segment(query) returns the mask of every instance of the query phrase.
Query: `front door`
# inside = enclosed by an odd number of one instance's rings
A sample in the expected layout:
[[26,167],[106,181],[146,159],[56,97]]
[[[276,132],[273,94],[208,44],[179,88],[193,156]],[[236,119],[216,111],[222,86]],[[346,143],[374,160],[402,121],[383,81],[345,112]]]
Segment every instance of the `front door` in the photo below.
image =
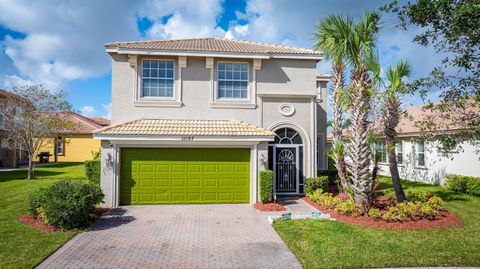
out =
[[274,149],[275,154],[274,159],[274,165],[275,187],[276,193],[298,193],[297,184],[298,179],[299,175],[298,162],[298,146],[289,146],[283,145],[281,146],[275,146]]

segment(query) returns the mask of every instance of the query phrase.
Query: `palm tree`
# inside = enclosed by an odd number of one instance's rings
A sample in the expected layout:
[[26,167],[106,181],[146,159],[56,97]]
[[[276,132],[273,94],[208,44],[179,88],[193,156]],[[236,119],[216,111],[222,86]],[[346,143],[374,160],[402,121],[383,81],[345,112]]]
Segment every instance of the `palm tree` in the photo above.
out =
[[344,60],[347,52],[351,34],[353,30],[353,20],[349,17],[344,17],[338,14],[328,16],[317,25],[315,34],[316,40],[315,48],[324,52],[326,58],[332,62],[332,74],[333,118],[331,123],[332,127],[333,143],[333,157],[335,165],[337,169],[341,186],[345,189],[349,189],[350,187],[345,160],[342,136],[344,107],[342,103],[342,92],[345,87],[345,70],[346,68]]
[[346,57],[353,68],[350,80],[349,92],[352,135],[347,151],[349,163],[347,166],[348,171],[351,176],[352,186],[355,202],[362,210],[367,211],[371,203],[373,181],[369,174],[372,154],[367,138],[369,131],[369,123],[368,119],[370,104],[372,93],[372,82],[369,76],[368,64],[374,56],[375,43],[379,28],[379,14],[375,12],[366,12],[355,25],[348,43]]
[[385,96],[383,102],[383,110],[384,132],[386,138],[389,166],[389,168],[396,197],[398,202],[403,202],[407,200],[401,184],[398,169],[396,152],[395,152],[397,132],[395,129],[399,123],[400,117],[400,111],[401,101],[399,95],[403,94],[405,89],[403,79],[411,74],[411,67],[409,63],[402,60],[394,66],[387,68],[387,80],[389,84],[385,91]]

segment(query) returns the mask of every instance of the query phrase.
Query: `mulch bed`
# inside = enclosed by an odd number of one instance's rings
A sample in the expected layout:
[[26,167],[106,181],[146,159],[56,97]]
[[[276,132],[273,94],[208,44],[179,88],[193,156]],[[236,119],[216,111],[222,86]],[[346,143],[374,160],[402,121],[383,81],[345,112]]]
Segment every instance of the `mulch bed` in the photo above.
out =
[[19,217],[18,220],[22,223],[39,231],[49,233],[55,233],[59,231],[60,231],[60,229],[53,226],[54,225],[49,225],[44,223],[43,220],[37,219],[36,217],[29,215],[24,214]]
[[[24,214],[19,216],[18,221],[22,223],[39,231],[49,233],[55,233],[60,231],[62,230],[52,225],[46,224],[40,219],[35,218],[37,217],[30,215]],[[103,214],[109,210],[109,208],[104,208],[98,207],[100,208],[96,208],[94,215],[95,220],[100,218]]]
[[428,229],[431,228],[458,227],[462,224],[460,219],[457,215],[452,212],[446,211],[442,212],[440,216],[435,219],[431,220],[427,219],[416,220],[412,220],[401,222],[390,222],[383,220],[376,220],[367,216],[359,216],[357,217],[347,216],[339,214],[332,209],[317,204],[305,197],[304,201],[308,203],[322,212],[330,214],[330,216],[336,219],[341,222],[364,227],[375,228],[380,228],[400,230]]
[[283,211],[287,210],[283,205],[276,203],[255,203],[254,206],[257,210],[265,212],[272,211]]

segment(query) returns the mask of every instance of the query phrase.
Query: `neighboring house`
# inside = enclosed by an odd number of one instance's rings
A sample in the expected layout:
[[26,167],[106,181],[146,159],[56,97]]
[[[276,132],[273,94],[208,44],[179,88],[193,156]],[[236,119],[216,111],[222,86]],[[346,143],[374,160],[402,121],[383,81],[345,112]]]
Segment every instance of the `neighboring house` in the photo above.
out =
[[316,65],[323,57],[321,53],[312,50],[217,38],[109,43],[105,48],[112,58],[112,126],[95,131],[94,138],[102,140],[102,163],[101,186],[105,194],[105,202],[107,206],[134,204],[180,203],[257,203],[259,187],[258,176],[260,170],[270,169],[274,171],[274,186],[277,195],[304,193],[304,179],[315,176],[318,166],[326,167],[326,156],[317,152],[324,152],[326,125],[326,84],[329,76],[317,76]]
[[25,150],[23,150],[20,148],[12,149],[7,140],[6,128],[8,128],[7,118],[5,115],[5,111],[8,109],[17,109],[12,107],[8,108],[7,101],[7,96],[13,96],[16,98],[21,98],[9,92],[4,90],[0,90],[0,167],[16,168],[19,165],[28,164],[28,156]]
[[[419,181],[432,184],[443,185],[445,182],[445,174],[454,174],[480,177],[480,152],[478,152],[479,146],[475,146],[467,142],[461,144],[462,150],[451,152],[446,157],[441,150],[441,146],[438,140],[433,139],[423,140],[419,122],[433,115],[430,109],[426,109],[422,106],[413,106],[405,110],[396,129],[398,133],[398,140],[396,148],[397,158],[400,176],[401,178],[415,181]],[[379,160],[380,174],[390,176],[388,161],[386,143],[381,141],[376,144],[376,151],[379,155]],[[441,128],[436,130],[438,132],[453,132],[456,130],[450,126],[449,130]],[[327,143],[331,143],[332,139],[331,134],[328,134]]]
[[39,153],[48,152],[51,156],[50,161],[57,162],[83,162],[92,158],[92,152],[100,150],[100,141],[93,139],[92,132],[97,129],[105,127],[109,125],[109,120],[102,118],[89,118],[73,112],[64,112],[58,114],[63,117],[72,125],[68,130],[60,131],[57,137],[52,139],[52,141],[47,141],[43,147],[37,152],[36,157]]

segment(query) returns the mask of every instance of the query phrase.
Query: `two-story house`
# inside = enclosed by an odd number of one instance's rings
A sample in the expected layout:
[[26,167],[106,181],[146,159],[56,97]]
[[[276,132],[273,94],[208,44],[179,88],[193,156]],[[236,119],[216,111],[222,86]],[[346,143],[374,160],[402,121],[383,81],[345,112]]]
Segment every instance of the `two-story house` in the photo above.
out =
[[106,196],[105,201],[107,206],[136,204],[191,203],[254,203],[258,200],[259,170],[270,169],[274,171],[273,185],[277,195],[304,193],[304,181],[326,166],[326,157],[324,153],[326,133],[326,85],[328,77],[316,73],[316,65],[323,58],[321,53],[313,50],[217,38],[108,43],[105,48],[112,58],[112,125],[94,132],[94,137],[101,140],[102,160],[101,186]]

